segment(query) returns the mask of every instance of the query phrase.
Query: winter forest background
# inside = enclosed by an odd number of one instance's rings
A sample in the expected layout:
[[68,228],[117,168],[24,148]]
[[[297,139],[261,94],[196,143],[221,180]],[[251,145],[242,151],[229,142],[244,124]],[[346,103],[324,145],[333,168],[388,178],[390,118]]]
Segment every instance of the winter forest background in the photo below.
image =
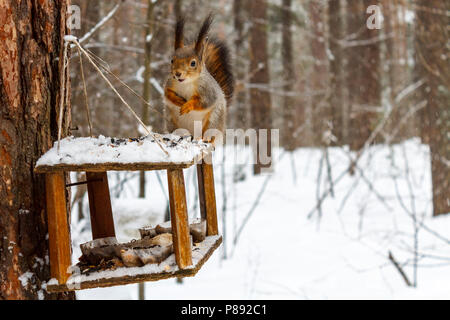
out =
[[[71,30],[84,47],[107,63],[109,70],[149,101],[156,111],[144,104],[111,76],[112,82],[156,133],[162,131],[163,91],[173,48],[173,33],[176,16],[186,16],[186,34],[193,36],[208,12],[216,13],[212,32],[229,44],[236,83],[234,100],[228,111],[228,128],[279,128],[279,144],[273,143],[273,170],[263,173],[248,161],[252,156],[251,147],[229,143],[215,151],[215,177],[219,223],[224,242],[196,277],[76,292],[77,298],[123,299],[251,299],[450,298],[450,103],[449,0],[224,0],[155,0],[97,1],[72,0],[81,10],[81,28]],[[164,173],[108,172],[113,209],[119,241],[138,237],[137,227],[166,221],[168,207]],[[83,59],[93,134],[118,137],[137,137],[139,125],[93,68]],[[79,56],[76,50],[72,50],[70,62],[71,102],[71,135],[89,136]],[[79,244],[91,240],[86,186],[72,188],[72,218],[73,261],[80,255]],[[190,217],[198,216],[195,169],[185,171]],[[82,174],[72,174],[72,181],[85,180]]]

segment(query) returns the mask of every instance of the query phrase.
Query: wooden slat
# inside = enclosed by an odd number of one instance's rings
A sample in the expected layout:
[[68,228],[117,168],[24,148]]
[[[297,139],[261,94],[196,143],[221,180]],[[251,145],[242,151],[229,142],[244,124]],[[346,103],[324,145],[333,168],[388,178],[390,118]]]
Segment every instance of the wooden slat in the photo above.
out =
[[148,281],[156,281],[171,278],[190,277],[195,276],[204,264],[210,257],[215,250],[219,247],[222,242],[222,237],[218,237],[217,241],[213,243],[206,254],[193,266],[191,268],[178,270],[172,273],[166,272],[143,274],[131,276],[111,277],[108,270],[104,272],[109,274],[102,279],[101,273],[98,280],[84,281],[68,287],[65,285],[47,285],[47,291],[52,292],[60,292],[78,290],[102,287],[109,287],[119,285],[123,285]]
[[[212,159],[210,154],[203,162],[201,165],[202,170],[203,185],[204,209],[206,213],[207,227],[207,235],[218,235],[218,226],[217,215],[216,202],[214,181],[214,177]],[[200,193],[200,186],[199,191]]]
[[65,171],[86,171],[93,172],[116,171],[138,171],[142,170],[147,171],[154,170],[177,169],[182,169],[187,168],[201,161],[206,156],[212,152],[212,146],[208,146],[204,151],[190,161],[184,162],[145,162],[123,163],[114,162],[100,163],[70,164],[63,164],[65,163],[50,165],[44,165],[36,166],[34,170],[37,173],[41,173]]
[[189,229],[187,208],[185,190],[183,171],[180,169],[167,169],[170,204],[171,223],[173,234],[173,242],[176,261],[180,269],[182,269],[192,265],[192,256]]
[[49,241],[49,251],[51,275],[52,278],[56,278],[60,284],[64,284],[70,275],[67,272],[71,264],[71,247],[68,221],[66,205],[65,188],[65,180],[63,172],[46,174],[46,198]]
[[108,181],[106,172],[86,172],[86,177],[89,182],[87,185],[89,202],[91,223],[93,238],[94,239],[109,237],[115,237],[115,232],[111,204]]
[[43,165],[35,167],[34,171],[37,173],[58,172],[61,171],[86,171],[93,172],[116,171],[138,171],[142,170],[146,171],[155,170],[164,170],[169,168],[178,169],[188,168],[194,164],[194,162],[188,162],[186,163],[107,163],[89,164],[91,163],[73,165],[68,164]]

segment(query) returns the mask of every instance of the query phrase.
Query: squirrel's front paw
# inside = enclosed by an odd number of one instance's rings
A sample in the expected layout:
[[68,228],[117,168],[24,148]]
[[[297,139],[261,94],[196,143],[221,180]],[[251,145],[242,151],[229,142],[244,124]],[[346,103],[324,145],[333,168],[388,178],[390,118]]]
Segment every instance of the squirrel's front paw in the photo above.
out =
[[191,101],[189,101],[185,103],[180,107],[180,115],[182,115],[190,112],[194,110],[194,103]]

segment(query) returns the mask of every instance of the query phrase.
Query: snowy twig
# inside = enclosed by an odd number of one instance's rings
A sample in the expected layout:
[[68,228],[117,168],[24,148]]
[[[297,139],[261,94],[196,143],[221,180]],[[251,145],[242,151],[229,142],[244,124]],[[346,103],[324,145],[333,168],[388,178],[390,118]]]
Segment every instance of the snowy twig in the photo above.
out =
[[[120,1],[120,2],[116,4],[112,10],[102,19],[89,31],[83,36],[79,39],[79,42],[80,44],[86,41],[99,29],[108,21],[112,18],[117,11],[121,5],[122,1]],[[74,44],[71,46],[75,46]]]
[[[320,195],[321,177],[323,168],[324,158],[324,154],[322,154],[322,156],[320,160],[319,165],[317,180],[316,193],[316,197],[318,205],[317,207],[318,215],[318,227],[322,216],[322,203],[320,200]],[[330,184],[330,188],[327,190],[330,190],[330,193],[332,193],[332,184]]]
[[[372,132],[369,137],[365,142],[362,148],[357,152],[355,157],[350,160],[350,164],[348,169],[343,171],[334,181],[333,179],[333,185],[335,185],[348,173],[354,170],[354,168],[359,160],[380,133],[389,120],[394,108],[393,108],[385,114],[383,118]],[[397,108],[398,102],[399,102],[423,84],[421,80],[409,86],[400,92],[395,99]],[[332,191],[329,187],[322,195],[319,199],[316,205],[310,212],[307,218],[311,218],[315,211],[319,209],[322,203]]]
[[[259,192],[252,206],[246,215],[233,240],[234,245],[236,248],[236,245],[243,230],[251,216],[257,207],[264,193],[268,183],[272,175],[268,175],[263,183]],[[284,151],[280,156],[278,160],[278,162],[281,160],[285,153]]]
[[[375,195],[386,208],[388,211],[392,211],[392,208],[388,205],[386,201],[382,195],[378,193],[373,184],[365,175],[363,170],[359,167],[359,165],[355,163],[353,169],[356,169],[360,174],[360,176],[365,183],[366,183],[369,188],[369,190],[375,194]],[[346,154],[350,159],[351,161],[351,158],[350,154],[346,152]]]
[[402,268],[399,264],[395,259],[392,254],[390,250],[389,252],[389,256],[388,256],[390,261],[391,261],[394,266],[398,271],[404,280],[407,285],[411,287],[412,285],[409,279]]
[[412,216],[414,231],[414,261],[413,268],[414,272],[413,281],[413,286],[416,287],[417,285],[417,276],[418,254],[418,238],[419,228],[417,218],[417,213],[415,203],[415,199],[413,190],[409,176],[409,166],[407,157],[404,145],[402,149],[403,152],[405,169],[406,179],[411,200],[411,206]]
[[92,49],[93,48],[102,48],[115,50],[122,51],[131,52],[140,54],[144,54],[145,52],[142,48],[129,46],[108,44],[96,42],[91,42],[83,46],[87,49],[88,48]]
[[[450,239],[447,238],[435,231],[430,228],[421,221],[419,221],[419,226],[429,233],[433,235],[437,238],[448,244],[450,244]],[[413,218],[413,216],[403,201],[398,188],[397,178],[393,177],[394,183],[394,185],[396,193],[397,199],[398,199],[400,204],[410,218]]]

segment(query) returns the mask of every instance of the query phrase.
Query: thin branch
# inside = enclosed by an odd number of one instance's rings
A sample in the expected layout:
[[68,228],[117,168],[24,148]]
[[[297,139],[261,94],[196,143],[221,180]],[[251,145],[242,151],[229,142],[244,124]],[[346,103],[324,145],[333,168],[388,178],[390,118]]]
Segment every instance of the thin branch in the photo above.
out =
[[80,65],[82,80],[83,86],[83,90],[85,101],[85,109],[88,122],[89,129],[89,133],[91,137],[93,136],[92,131],[92,125],[91,121],[89,108],[88,101],[87,91],[85,78],[83,64],[82,59],[81,52],[79,48],[76,49],[78,49]]
[[[79,39],[79,42],[80,44],[86,41],[99,29],[107,22],[112,18],[122,4],[122,1],[120,1],[120,2],[116,4],[112,10],[103,18],[89,31],[83,36]],[[71,45],[74,46],[76,45]]]
[[[264,194],[266,188],[269,181],[273,176],[274,175],[268,175],[265,180],[254,202],[252,206],[246,215],[237,233],[234,238],[233,242],[235,247],[243,230],[250,218],[253,213],[258,206],[263,194]],[[279,162],[283,156],[284,156],[285,152],[283,152],[280,156],[278,160]]]
[[398,271],[404,280],[407,285],[407,286],[411,287],[412,285],[409,279],[402,268],[399,264],[395,259],[392,254],[390,250],[389,252],[389,256],[388,256],[390,261],[391,261],[394,266]]

